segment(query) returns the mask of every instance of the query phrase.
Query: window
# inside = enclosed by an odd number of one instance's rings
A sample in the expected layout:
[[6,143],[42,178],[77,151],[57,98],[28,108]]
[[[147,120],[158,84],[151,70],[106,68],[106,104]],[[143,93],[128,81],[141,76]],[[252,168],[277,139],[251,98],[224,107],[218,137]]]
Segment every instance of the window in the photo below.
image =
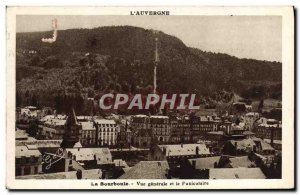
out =
[[30,173],[30,167],[25,167],[24,170],[24,175],[29,175]]
[[20,167],[16,167],[15,174],[17,176],[21,175],[22,171]]
[[38,166],[37,166],[35,167],[34,168],[34,174],[38,174]]
[[16,164],[21,164],[21,158],[16,158]]

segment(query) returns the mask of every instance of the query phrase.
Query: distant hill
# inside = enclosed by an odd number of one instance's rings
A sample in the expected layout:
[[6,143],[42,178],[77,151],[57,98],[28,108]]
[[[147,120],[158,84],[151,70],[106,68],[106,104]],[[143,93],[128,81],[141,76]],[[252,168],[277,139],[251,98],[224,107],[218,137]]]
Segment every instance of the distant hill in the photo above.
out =
[[114,26],[89,29],[58,30],[58,40],[51,44],[41,42],[42,38],[51,36],[52,32],[17,33],[17,92],[20,97],[32,97],[34,93],[41,102],[51,102],[57,94],[79,93],[93,96],[98,93],[113,92],[135,93],[140,92],[146,93],[152,90],[153,67],[155,44],[155,36],[159,39],[159,54],[160,62],[158,68],[158,91],[166,93],[196,93],[203,96],[216,97],[217,91],[235,92],[247,98],[259,98],[267,96],[281,97],[282,64],[278,62],[272,62],[249,59],[241,59],[225,54],[206,52],[199,49],[188,47],[179,39],[159,31],[156,35],[150,30],[129,26]]

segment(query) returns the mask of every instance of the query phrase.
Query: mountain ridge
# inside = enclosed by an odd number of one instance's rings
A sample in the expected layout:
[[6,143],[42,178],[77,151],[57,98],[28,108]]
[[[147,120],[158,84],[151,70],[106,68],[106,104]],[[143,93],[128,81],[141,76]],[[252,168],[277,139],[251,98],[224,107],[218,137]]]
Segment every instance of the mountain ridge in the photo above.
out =
[[[111,91],[135,93],[142,89],[150,89],[153,82],[153,74],[155,43],[155,36],[159,41],[159,55],[160,61],[158,67],[158,91],[168,93],[194,93],[212,97],[217,92],[223,90],[240,94],[254,93],[248,98],[259,98],[273,96],[281,99],[281,63],[233,57],[227,54],[208,52],[186,46],[181,40],[174,36],[168,35],[159,30],[155,35],[152,30],[129,26],[108,26],[89,29],[77,29],[59,30],[57,42],[50,44],[40,42],[42,38],[51,36],[52,31],[17,33],[17,91],[23,94],[27,91],[39,94],[43,91],[51,90],[50,94],[65,93],[75,93],[77,89],[82,93],[98,94]],[[255,97],[255,90],[263,90],[262,95]],[[33,51],[37,53],[29,54],[29,51]]]

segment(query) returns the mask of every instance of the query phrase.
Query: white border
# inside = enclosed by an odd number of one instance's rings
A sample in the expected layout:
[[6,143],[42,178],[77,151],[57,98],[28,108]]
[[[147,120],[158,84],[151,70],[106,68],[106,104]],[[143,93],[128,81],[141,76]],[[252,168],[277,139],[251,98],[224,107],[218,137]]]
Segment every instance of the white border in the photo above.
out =
[[[15,152],[14,148],[15,110],[15,42],[16,14],[55,15],[128,15],[130,10],[169,10],[172,15],[262,15],[282,15],[282,31],[283,41],[282,45],[283,81],[283,99],[282,103],[283,111],[283,168],[282,179],[266,180],[201,180],[209,182],[209,186],[192,186],[188,188],[184,187],[184,189],[271,189],[282,188],[289,189],[294,187],[294,20],[292,7],[182,7],[178,6],[174,7],[157,7],[153,6],[151,7],[54,7],[10,7],[7,11],[7,73],[7,97],[7,126],[6,130],[7,134],[6,146],[7,154],[7,176],[6,186],[10,189],[102,189],[142,189],[136,185],[131,185],[129,188],[125,187],[115,187],[111,188],[105,187],[100,188],[91,186],[91,180],[15,180],[14,171]],[[182,186],[174,186],[171,188],[164,187],[160,188],[142,188],[147,190],[156,189],[183,189]],[[130,183],[137,180],[123,180]],[[173,182],[176,180],[164,180],[167,182]],[[114,180],[106,180],[106,182],[110,182]],[[115,180],[118,182],[122,182],[122,180]]]

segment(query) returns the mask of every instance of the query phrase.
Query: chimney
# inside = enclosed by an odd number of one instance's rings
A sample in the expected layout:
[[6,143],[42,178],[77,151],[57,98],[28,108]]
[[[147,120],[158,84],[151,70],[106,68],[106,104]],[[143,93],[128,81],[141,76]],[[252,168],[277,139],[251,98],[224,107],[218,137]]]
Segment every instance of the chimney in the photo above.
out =
[[234,146],[235,144],[235,155],[237,155],[237,142],[235,142]]
[[163,147],[163,154],[166,155],[166,149],[167,148]]
[[192,165],[193,169],[196,169],[196,160],[192,160]]
[[199,155],[199,147],[197,145],[196,150],[196,155]]
[[82,179],[82,172],[79,168],[76,173],[77,179]]
[[274,136],[274,132],[275,128],[270,128],[271,132],[271,140],[270,144],[273,148]]
[[99,132],[98,121],[97,124],[94,120],[93,124],[94,122],[94,126],[96,130],[95,139],[95,146],[98,147],[98,143],[99,135],[98,136]]

